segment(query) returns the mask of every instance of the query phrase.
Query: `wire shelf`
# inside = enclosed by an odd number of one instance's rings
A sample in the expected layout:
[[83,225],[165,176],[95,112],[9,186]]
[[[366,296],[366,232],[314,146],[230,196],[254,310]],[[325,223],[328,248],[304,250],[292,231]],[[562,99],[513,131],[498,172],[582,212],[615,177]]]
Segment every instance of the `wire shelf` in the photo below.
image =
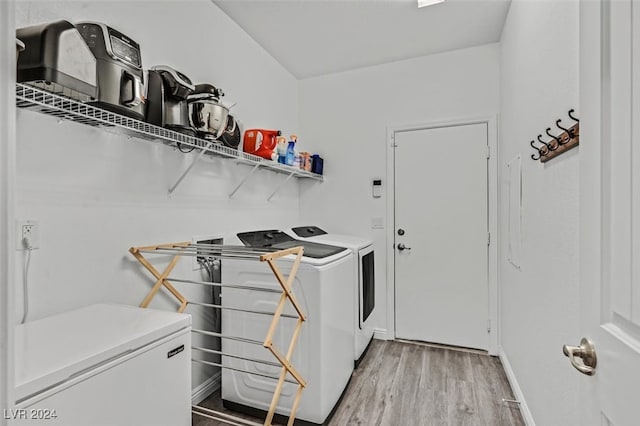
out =
[[172,147],[190,147],[209,155],[233,159],[240,162],[254,165],[266,169],[300,178],[305,178],[323,181],[323,176],[318,174],[288,166],[250,154],[227,147],[219,143],[202,139],[143,122],[62,96],[28,85],[16,83],[16,103],[17,107],[26,109],[54,116],[61,119],[101,128],[114,133],[123,134],[154,142],[159,142]]

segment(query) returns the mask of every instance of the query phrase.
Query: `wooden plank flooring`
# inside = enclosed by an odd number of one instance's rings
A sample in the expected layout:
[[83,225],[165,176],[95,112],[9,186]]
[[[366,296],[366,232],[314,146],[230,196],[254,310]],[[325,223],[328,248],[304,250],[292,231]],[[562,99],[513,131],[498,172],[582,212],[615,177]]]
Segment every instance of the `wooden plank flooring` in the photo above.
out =
[[[336,426],[525,426],[517,406],[513,404],[502,404],[501,399],[515,399],[502,366],[498,358],[450,349],[433,347],[410,343],[374,340],[364,360],[354,373],[348,388],[329,425]],[[206,399],[201,405],[222,411],[219,392]],[[193,426],[217,426],[226,424],[194,415]],[[264,419],[253,419],[261,423]]]

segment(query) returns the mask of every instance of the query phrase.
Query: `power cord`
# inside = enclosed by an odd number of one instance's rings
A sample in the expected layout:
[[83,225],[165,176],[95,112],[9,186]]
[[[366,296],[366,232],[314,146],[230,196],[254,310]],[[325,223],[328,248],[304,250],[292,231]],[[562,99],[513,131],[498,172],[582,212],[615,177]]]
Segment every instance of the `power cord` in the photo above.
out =
[[28,314],[29,299],[28,292],[28,275],[30,263],[31,255],[33,248],[30,237],[25,237],[22,242],[25,249],[25,260],[23,274],[23,316],[20,324],[25,324]]
[[[220,260],[213,257],[198,257],[197,261],[207,274],[210,282],[215,283],[215,271],[219,270],[221,266]],[[214,330],[219,333],[221,329],[221,313],[220,309],[214,309],[213,324]],[[220,299],[221,290],[219,286],[212,286],[212,294],[213,304],[217,305],[221,305],[221,297]]]

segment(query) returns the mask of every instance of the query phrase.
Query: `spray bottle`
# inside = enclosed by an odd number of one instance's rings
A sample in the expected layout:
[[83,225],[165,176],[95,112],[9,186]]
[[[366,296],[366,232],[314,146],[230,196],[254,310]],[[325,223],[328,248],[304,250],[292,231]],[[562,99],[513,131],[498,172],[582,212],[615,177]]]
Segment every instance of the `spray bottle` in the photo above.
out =
[[294,133],[294,135],[291,135],[290,140],[288,143],[288,147],[287,148],[285,161],[287,165],[292,166],[293,166],[295,158],[295,145],[297,141],[297,137]]
[[286,157],[288,146],[287,141],[286,143],[286,138],[281,136],[282,137],[278,137],[277,148],[276,146],[277,156],[277,162],[282,164],[286,164]]

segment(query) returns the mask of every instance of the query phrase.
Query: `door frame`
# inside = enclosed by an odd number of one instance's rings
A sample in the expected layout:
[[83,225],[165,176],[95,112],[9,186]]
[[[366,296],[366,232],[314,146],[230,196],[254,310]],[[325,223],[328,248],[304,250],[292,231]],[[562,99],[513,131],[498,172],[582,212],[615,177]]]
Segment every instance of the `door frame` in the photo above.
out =
[[[487,124],[487,141],[489,148],[487,186],[488,184],[488,228],[490,239],[488,254],[488,328],[490,328],[489,337],[488,354],[493,355],[498,355],[499,329],[499,307],[498,270],[499,241],[498,234],[499,192],[497,168],[498,160],[498,114],[474,116],[428,122],[387,126],[386,151],[387,178],[386,223],[386,238],[387,294],[386,340],[392,340],[396,339],[395,324],[395,250],[393,246],[395,237],[395,178],[394,174],[395,154],[394,146],[396,133],[409,131],[479,124]],[[380,329],[376,335],[381,336]]]
[[[14,0],[0,1],[0,43],[3,43],[0,56],[0,97],[3,101],[0,105],[0,410],[14,408],[14,328],[15,320],[14,309],[15,241],[14,234],[16,158],[16,105],[15,101],[16,63],[14,42],[15,38],[15,21]],[[0,425],[9,424],[3,414],[0,418]]]

